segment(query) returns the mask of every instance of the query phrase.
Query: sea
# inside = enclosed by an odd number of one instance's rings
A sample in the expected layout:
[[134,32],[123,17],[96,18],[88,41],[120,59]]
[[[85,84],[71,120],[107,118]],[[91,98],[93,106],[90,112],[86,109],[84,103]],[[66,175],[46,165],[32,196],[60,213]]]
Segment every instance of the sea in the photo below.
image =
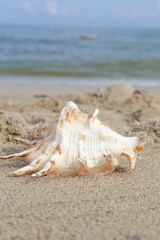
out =
[[[0,80],[11,81],[43,81],[49,81],[62,84],[71,84],[97,86],[125,80],[138,85],[151,85],[155,86],[160,83],[160,29],[148,28],[124,28],[92,27],[65,27],[59,26],[55,27],[25,26],[14,26],[0,25]],[[84,34],[96,34],[98,38],[84,38]]]

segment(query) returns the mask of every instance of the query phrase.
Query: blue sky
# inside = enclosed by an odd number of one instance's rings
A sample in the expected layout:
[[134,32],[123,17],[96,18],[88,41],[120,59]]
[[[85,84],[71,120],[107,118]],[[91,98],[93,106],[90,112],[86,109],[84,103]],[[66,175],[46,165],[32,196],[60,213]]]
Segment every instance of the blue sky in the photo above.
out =
[[122,26],[126,27],[130,26],[137,27],[137,26],[142,27],[160,27],[160,0],[0,0],[0,24],[41,25],[72,25],[111,26]]

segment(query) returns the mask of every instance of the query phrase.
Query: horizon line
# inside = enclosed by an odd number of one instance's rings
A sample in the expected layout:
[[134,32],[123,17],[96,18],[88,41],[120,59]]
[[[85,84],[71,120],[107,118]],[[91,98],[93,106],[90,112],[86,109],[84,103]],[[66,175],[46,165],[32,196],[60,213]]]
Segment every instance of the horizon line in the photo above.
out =
[[6,23],[0,22],[0,26],[4,26],[23,27],[65,27],[69,28],[82,27],[98,28],[106,28],[123,29],[129,29],[127,28],[134,29],[160,29],[160,26],[145,26],[147,25],[142,26],[130,25],[126,26],[119,25],[119,26],[112,24],[114,25],[104,25],[96,24],[98,25],[92,24],[94,25],[90,24],[60,24],[62,23],[56,24],[38,24],[34,23],[34,24],[25,23],[21,24],[17,23]]

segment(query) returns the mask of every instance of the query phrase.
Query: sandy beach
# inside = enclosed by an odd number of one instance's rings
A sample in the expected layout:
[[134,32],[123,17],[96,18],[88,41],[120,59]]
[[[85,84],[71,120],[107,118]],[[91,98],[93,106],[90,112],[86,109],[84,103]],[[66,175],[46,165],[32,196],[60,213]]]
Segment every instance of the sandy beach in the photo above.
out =
[[40,122],[53,119],[58,116],[59,112],[68,100],[74,101],[84,113],[89,113],[98,107],[100,111],[99,116],[100,120],[107,123],[110,127],[125,136],[138,136],[145,137],[147,140],[144,150],[140,152],[137,158],[136,168],[132,171],[130,170],[128,160],[123,157],[120,162],[120,166],[110,175],[103,176],[65,177],[55,176],[52,174],[39,178],[34,178],[29,174],[19,177],[11,177],[7,175],[13,171],[26,165],[27,161],[21,161],[17,160],[11,161],[0,161],[0,239],[3,240],[34,240],[38,239],[43,240],[49,240],[60,239],[69,240],[94,239],[117,240],[123,239],[130,240],[158,240],[160,236],[160,176],[159,172],[160,166],[160,159],[159,155],[160,147],[160,88],[155,91],[150,91],[134,88],[126,82],[123,82],[91,90],[83,88],[56,88],[53,86],[36,86],[11,85],[10,87],[4,84],[0,86],[0,156],[22,151],[26,148],[22,145],[6,141],[7,137],[18,136],[27,137],[27,129]]

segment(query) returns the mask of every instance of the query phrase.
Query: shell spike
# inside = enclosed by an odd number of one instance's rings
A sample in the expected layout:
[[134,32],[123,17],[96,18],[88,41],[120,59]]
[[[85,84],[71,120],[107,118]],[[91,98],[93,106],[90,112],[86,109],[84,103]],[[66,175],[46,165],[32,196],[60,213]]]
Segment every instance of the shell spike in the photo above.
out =
[[133,140],[132,145],[133,143],[133,148],[127,149],[125,149],[127,150],[123,152],[122,155],[126,156],[128,159],[130,164],[130,168],[133,169],[135,168],[136,163],[136,159],[138,152],[142,150],[143,149],[146,142],[145,138],[138,138],[134,137],[132,138]]
[[22,144],[29,147],[32,146],[36,145],[37,141],[35,140],[31,140],[20,138],[14,137],[16,138],[12,137],[14,138],[10,139],[8,137],[7,141],[11,141],[17,143]]
[[90,127],[94,121],[97,117],[99,112],[100,111],[96,108],[90,115],[88,115],[87,121],[87,125]]
[[77,109],[78,111],[78,109],[77,105],[73,102],[72,101],[68,101],[67,103],[61,111],[60,114],[61,117],[65,116],[66,114],[71,112],[75,109]]
[[146,144],[146,139],[144,138],[138,138],[138,143],[135,149],[134,150],[134,155],[133,159],[132,156],[130,161],[131,161],[130,165],[131,163],[131,169],[134,169],[135,168],[136,160],[137,153],[143,149],[145,144]]
[[144,138],[139,138],[139,143],[137,147],[138,149],[137,150],[138,152],[142,150],[143,149],[145,144],[146,144],[146,139]]
[[99,111],[97,108],[87,117],[93,120],[96,118],[97,118]]
[[10,155],[4,156],[0,156],[0,160],[12,160],[17,159],[18,161],[18,159],[22,160],[27,159],[30,154],[31,151],[29,150],[25,151],[23,151],[23,152]]
[[135,168],[136,162],[136,156],[132,156],[134,157],[129,157],[130,167],[132,170]]

